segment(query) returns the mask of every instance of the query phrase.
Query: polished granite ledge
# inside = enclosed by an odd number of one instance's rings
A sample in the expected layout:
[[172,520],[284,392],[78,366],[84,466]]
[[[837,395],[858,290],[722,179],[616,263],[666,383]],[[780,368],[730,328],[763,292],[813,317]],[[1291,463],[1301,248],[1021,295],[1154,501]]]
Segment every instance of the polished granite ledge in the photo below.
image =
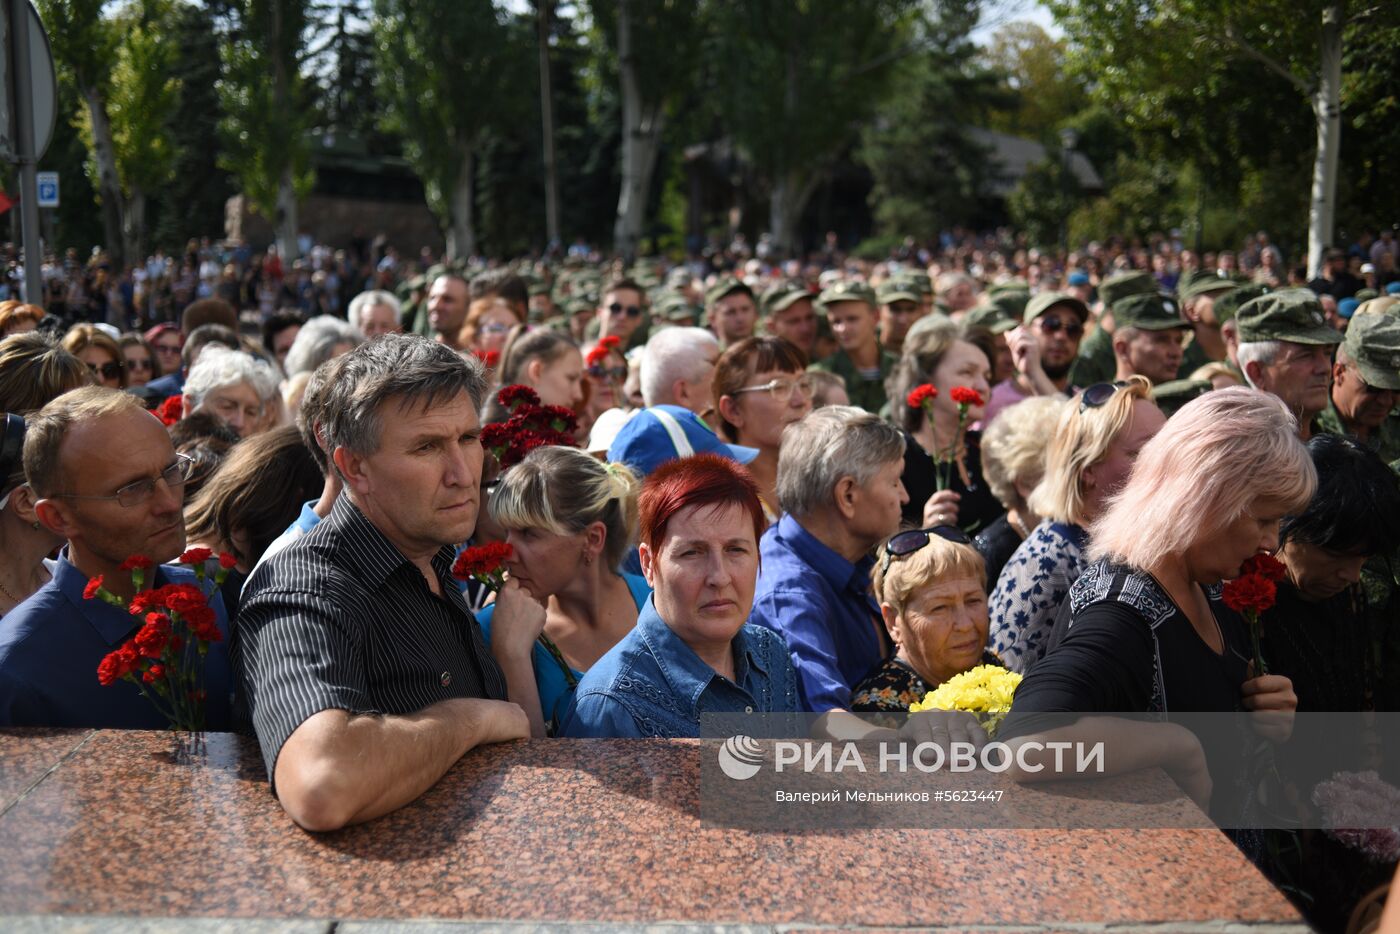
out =
[[586,922],[641,931],[911,929],[993,931],[1306,931],[1296,911],[1221,834],[1212,830],[884,830],[786,833],[707,828],[697,818],[698,743],[612,740],[517,742],[471,752],[421,800],[390,816],[333,834],[312,835],[295,828],[270,795],[255,743],[238,736],[211,733],[193,753],[164,733],[0,730],[0,928],[9,931],[293,932],[351,934],[552,931],[561,922]]

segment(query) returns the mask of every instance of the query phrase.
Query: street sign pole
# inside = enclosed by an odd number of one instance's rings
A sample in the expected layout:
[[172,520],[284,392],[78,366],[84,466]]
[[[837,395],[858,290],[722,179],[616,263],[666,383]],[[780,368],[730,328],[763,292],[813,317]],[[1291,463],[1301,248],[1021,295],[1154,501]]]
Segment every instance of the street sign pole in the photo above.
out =
[[40,247],[34,109],[29,20],[31,14],[29,0],[9,0],[9,29],[12,69],[11,75],[16,129],[16,161],[19,167],[21,233],[24,252],[25,301],[32,304],[42,304],[43,297],[41,281],[42,251]]

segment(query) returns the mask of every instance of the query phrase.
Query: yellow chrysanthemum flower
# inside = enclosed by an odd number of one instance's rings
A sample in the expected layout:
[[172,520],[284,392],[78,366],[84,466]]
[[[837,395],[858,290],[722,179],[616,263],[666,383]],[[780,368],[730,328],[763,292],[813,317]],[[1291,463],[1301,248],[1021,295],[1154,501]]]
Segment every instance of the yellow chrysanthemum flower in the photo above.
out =
[[1010,708],[1015,691],[1023,676],[996,665],[980,665],[949,679],[909,708],[911,713],[932,710],[964,711],[976,714],[989,735],[994,735],[997,727]]

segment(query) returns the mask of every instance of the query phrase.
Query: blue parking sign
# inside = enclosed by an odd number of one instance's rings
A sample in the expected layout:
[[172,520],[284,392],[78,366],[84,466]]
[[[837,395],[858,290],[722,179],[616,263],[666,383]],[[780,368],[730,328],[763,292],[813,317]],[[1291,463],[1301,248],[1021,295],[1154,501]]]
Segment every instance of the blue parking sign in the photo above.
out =
[[59,175],[55,172],[42,172],[37,174],[37,205],[41,208],[57,208],[59,204]]

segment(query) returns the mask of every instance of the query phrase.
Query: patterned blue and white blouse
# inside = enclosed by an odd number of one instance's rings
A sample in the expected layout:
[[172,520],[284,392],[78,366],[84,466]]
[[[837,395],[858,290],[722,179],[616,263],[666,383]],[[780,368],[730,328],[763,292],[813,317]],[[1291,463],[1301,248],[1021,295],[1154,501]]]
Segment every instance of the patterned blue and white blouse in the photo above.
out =
[[1060,605],[1085,568],[1084,550],[1087,545],[1087,533],[1079,525],[1043,520],[1019,546],[1002,570],[991,598],[988,648],[1011,670],[1023,673],[1042,657]]

